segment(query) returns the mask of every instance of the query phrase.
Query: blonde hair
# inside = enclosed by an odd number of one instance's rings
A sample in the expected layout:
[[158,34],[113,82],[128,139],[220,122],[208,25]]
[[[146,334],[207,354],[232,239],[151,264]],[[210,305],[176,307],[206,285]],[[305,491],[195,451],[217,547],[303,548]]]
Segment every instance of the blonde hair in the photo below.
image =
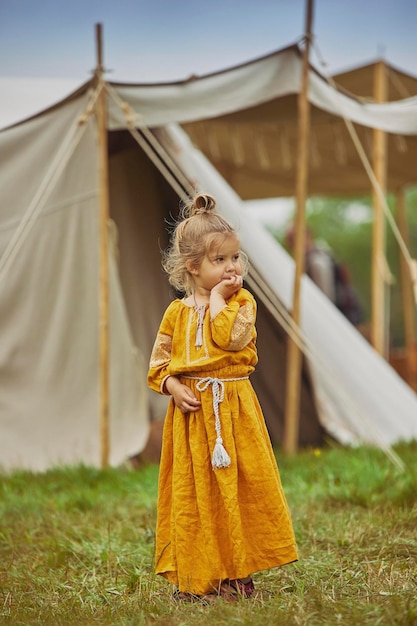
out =
[[[198,267],[209,250],[222,242],[224,238],[232,236],[239,240],[237,233],[223,217],[215,211],[216,203],[215,199],[209,194],[199,193],[193,198],[183,204],[179,218],[173,229],[169,248],[163,254],[163,260],[162,264],[169,277],[170,284],[178,291],[190,295],[193,290],[194,283],[193,278],[186,266]],[[241,251],[240,256],[243,276],[248,272],[248,260],[246,254]]]

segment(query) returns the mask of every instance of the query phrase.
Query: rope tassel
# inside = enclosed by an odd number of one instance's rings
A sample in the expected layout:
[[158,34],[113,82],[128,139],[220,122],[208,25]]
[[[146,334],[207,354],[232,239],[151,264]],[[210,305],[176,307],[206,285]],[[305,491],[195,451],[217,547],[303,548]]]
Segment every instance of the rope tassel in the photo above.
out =
[[215,446],[213,451],[212,458],[212,465],[213,469],[220,468],[224,468],[230,466],[231,462],[231,459],[223,445],[223,441],[221,437],[217,437]]

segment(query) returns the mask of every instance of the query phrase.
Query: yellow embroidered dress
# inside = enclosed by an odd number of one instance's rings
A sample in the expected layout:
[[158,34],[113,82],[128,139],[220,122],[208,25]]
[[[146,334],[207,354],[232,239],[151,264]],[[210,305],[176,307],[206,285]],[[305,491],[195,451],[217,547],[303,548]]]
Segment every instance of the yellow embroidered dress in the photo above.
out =
[[[160,467],[156,540],[156,572],[177,585],[181,591],[203,594],[214,590],[222,579],[244,578],[254,572],[296,561],[297,555],[291,518],[281,484],[278,470],[260,406],[248,377],[257,363],[255,322],[257,305],[247,289],[240,289],[212,321],[207,307],[199,314],[202,325],[201,347],[195,347],[199,316],[196,309],[177,299],[169,305],[162,320],[151,356],[148,383],[152,389],[164,394],[164,382],[169,375],[178,376],[202,403],[200,411],[182,414],[171,399],[165,420]],[[228,467],[212,468],[212,455],[219,433],[230,460]],[[216,433],[216,412],[220,429]]]

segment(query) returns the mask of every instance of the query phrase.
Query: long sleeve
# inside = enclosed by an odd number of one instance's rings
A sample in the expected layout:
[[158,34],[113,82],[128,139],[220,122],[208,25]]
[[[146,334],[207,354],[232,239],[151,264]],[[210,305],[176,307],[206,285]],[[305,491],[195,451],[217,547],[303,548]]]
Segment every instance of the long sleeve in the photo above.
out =
[[170,375],[170,368],[172,348],[172,341],[174,328],[173,303],[167,309],[162,320],[155,340],[150,359],[148,375],[148,386],[152,389],[162,394],[167,394],[164,388],[164,384],[166,380]]
[[223,308],[211,322],[211,328],[213,341],[221,348],[228,351],[239,351],[246,347],[251,341],[256,339],[255,320],[256,322],[256,302],[250,293],[246,289],[241,289],[238,293],[236,299],[232,299],[228,302],[227,306]]

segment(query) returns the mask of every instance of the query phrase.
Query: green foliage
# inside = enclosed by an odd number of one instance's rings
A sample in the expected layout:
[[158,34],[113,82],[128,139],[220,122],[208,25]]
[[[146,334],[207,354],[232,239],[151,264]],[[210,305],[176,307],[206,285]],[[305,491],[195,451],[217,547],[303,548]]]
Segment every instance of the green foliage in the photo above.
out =
[[380,450],[364,447],[349,449],[333,445],[325,449],[306,450],[291,459],[277,452],[282,480],[292,512],[300,556],[296,564],[256,574],[255,579],[258,595],[253,599],[227,603],[220,599],[209,605],[173,603],[171,586],[153,573],[158,467],[150,465],[134,472],[121,468],[102,471],[86,467],[56,469],[42,474],[19,472],[1,476],[0,488],[0,624],[69,626],[97,624],[113,626],[200,626],[203,622],[219,626],[292,625],[374,624],[408,626],[417,625],[416,571],[417,561],[417,442],[398,446],[396,451],[406,466],[402,473]]
[[[370,319],[371,307],[370,303],[371,283],[372,225],[372,198],[327,198],[315,197],[308,200],[306,212],[307,222],[317,238],[326,242],[338,259],[346,264],[350,272],[353,284],[358,292],[365,310],[366,322]],[[400,251],[391,227],[387,223],[386,230],[386,250],[388,266],[394,280],[393,286],[388,290],[387,305],[389,313],[391,344],[396,347],[404,344],[400,270]],[[409,249],[413,258],[417,258],[417,187],[412,187],[406,194],[406,201],[410,240]],[[391,211],[395,219],[395,199],[389,196],[388,202]],[[282,244],[284,238],[283,232],[276,232],[275,235]]]

